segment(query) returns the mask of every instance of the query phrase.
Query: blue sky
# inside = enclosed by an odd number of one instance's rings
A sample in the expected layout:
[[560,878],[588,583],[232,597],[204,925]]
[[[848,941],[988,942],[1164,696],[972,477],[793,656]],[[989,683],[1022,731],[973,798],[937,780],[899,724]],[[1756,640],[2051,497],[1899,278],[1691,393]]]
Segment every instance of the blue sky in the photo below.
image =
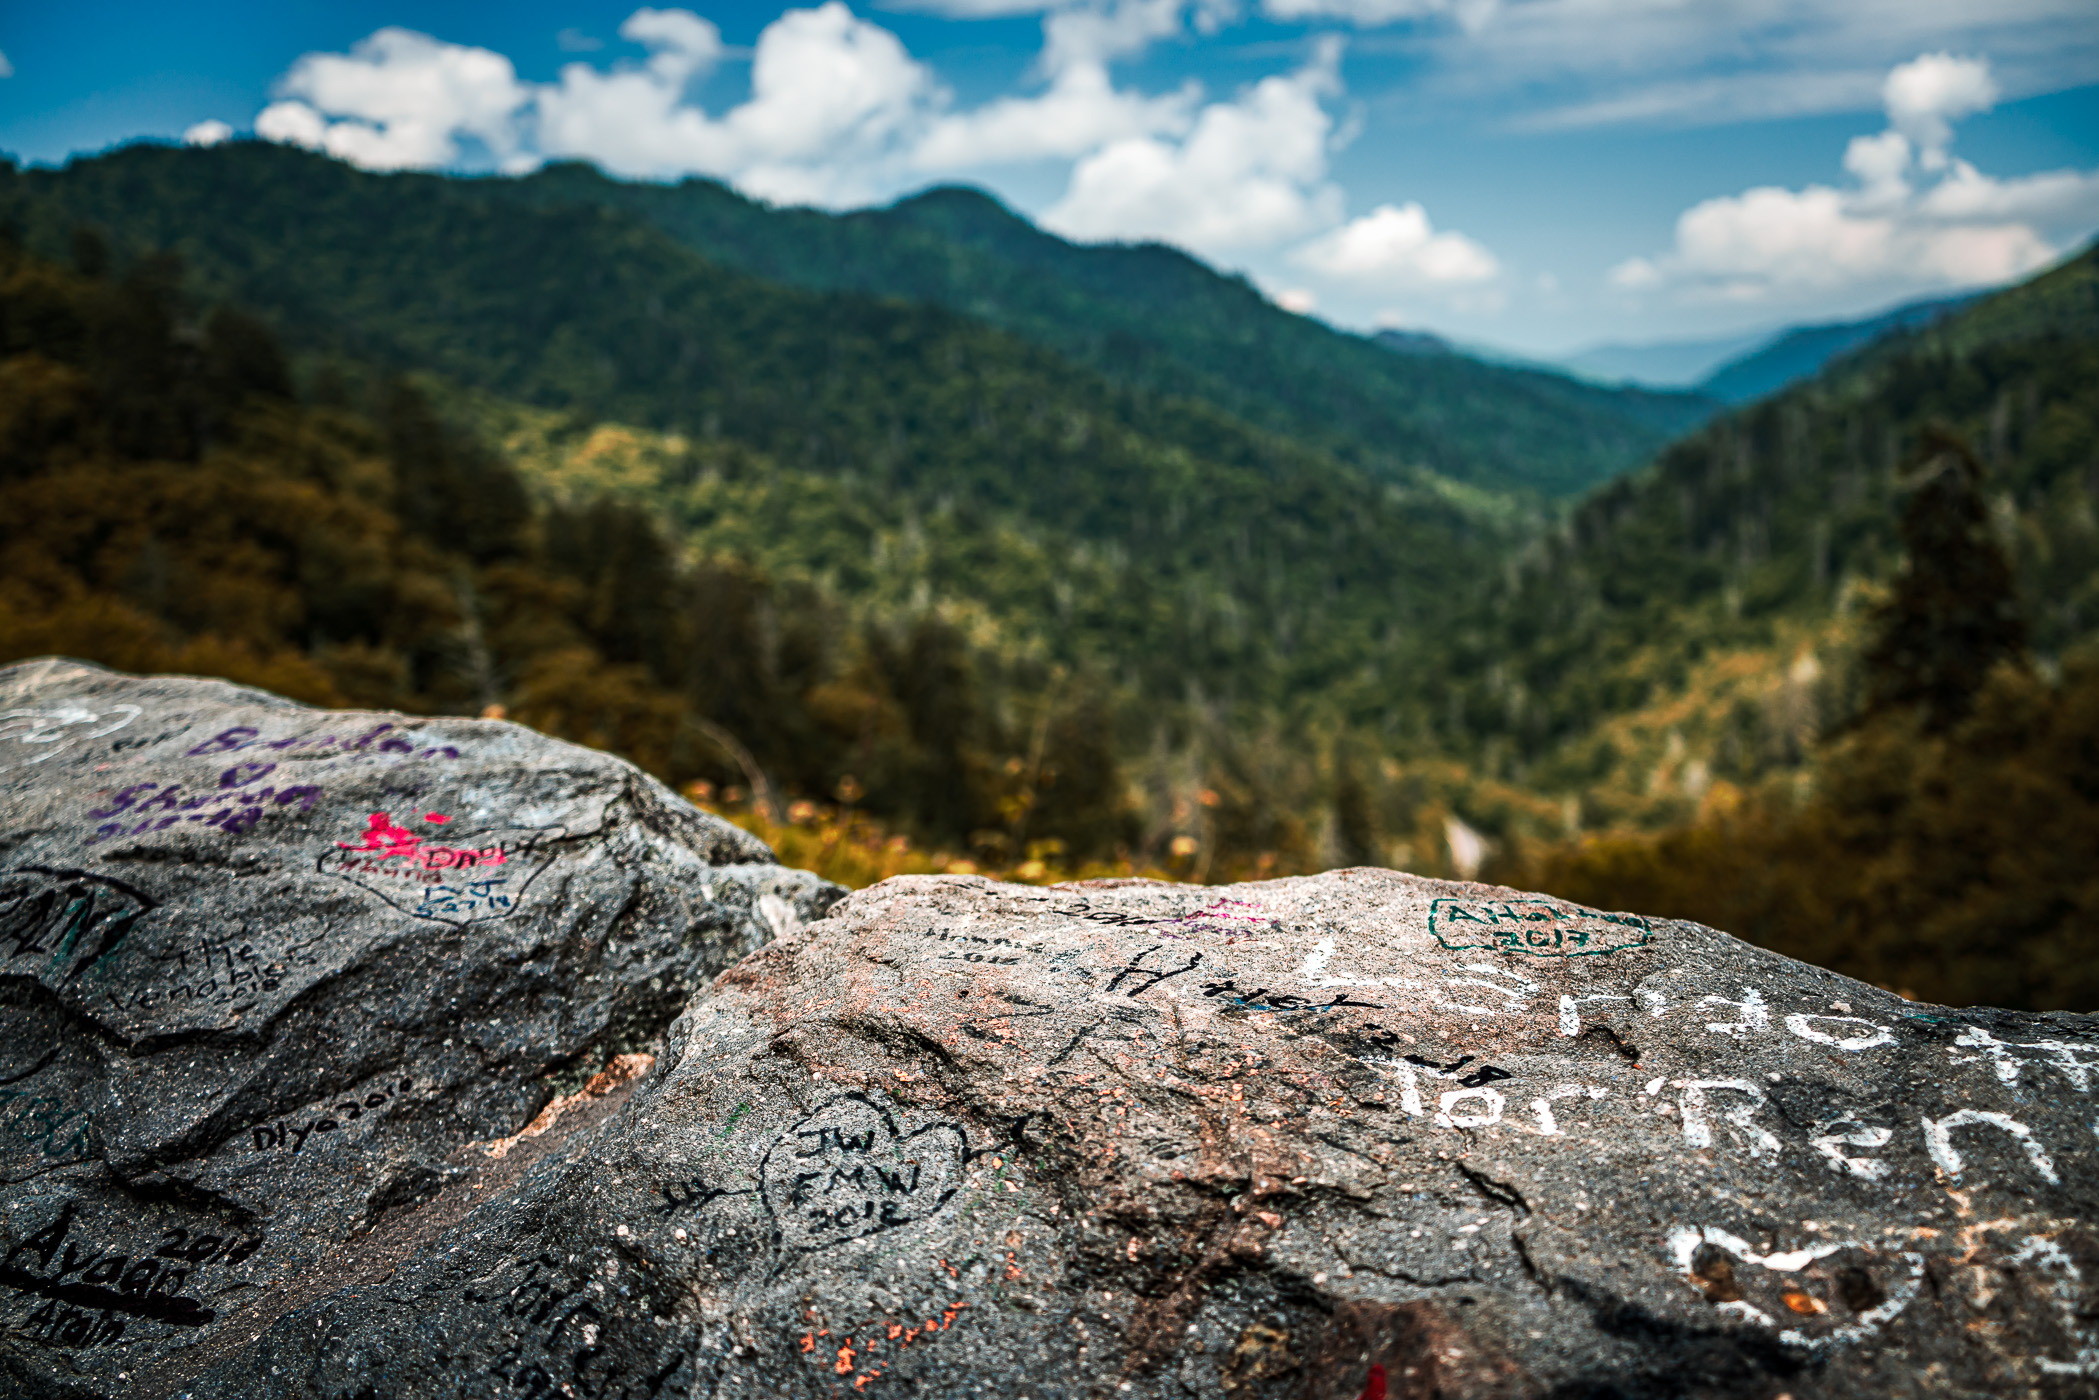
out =
[[981,184],[1068,237],[1165,239],[1252,277],[1281,302],[1353,327],[1408,324],[1539,355],[1599,342],[1713,336],[1840,315],[2026,275],[2099,231],[2099,11],[2086,0],[1561,0],[965,0],[643,9],[625,3],[275,3],[188,8],[114,3],[0,8],[0,150],[41,163],[139,138],[208,140],[251,133],[311,145],[373,168],[528,169],[543,159],[579,156],[636,179],[708,174],[775,201],[851,208],[950,180]]

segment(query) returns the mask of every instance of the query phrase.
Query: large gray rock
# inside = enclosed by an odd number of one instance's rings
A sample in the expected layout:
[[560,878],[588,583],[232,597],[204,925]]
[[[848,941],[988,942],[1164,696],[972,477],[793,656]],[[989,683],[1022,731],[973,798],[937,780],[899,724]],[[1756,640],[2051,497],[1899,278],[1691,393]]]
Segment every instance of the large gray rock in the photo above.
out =
[[[217,681],[132,678],[70,661],[0,668],[0,1307],[0,1394],[166,1394],[194,1367],[241,1345],[302,1299],[359,1282],[403,1234],[388,1218],[448,1219],[617,1099],[696,988],[762,942],[819,915],[842,891],[777,863],[762,843],[696,810],[627,763],[502,723],[317,711]],[[534,1135],[502,1145],[550,1107]]]
[[896,880],[848,899],[820,923],[755,952],[691,1004],[652,1073],[618,1115],[410,1256],[380,1287],[317,1298],[195,1384],[194,1395],[958,1396],[1357,1397],[1377,1366],[1392,1396],[2089,1396],[2099,1384],[2093,1104],[2099,1030],[2092,1018],[1927,1008],[1697,927],[1587,911],[1509,891],[1361,870],[1215,891],[1143,882],[1033,890],[958,878]]
[[[106,952],[96,927],[25,960],[18,1055],[47,1116],[23,1116],[61,1167],[23,1160],[5,1203],[14,1367],[39,1392],[220,1397],[656,1396],[1251,1397],[1539,1397],[2086,1396],[2099,1387],[2099,1242],[2094,1241],[2096,1020],[1922,1006],[1692,925],[1581,910],[1541,896],[1369,870],[1213,890],[1132,881],[1036,890],[956,877],[891,880],[757,949],[693,997],[646,1069],[633,1057],[541,1110],[540,1050],[491,1050],[489,1018],[555,1026],[606,993],[584,973],[527,973],[630,937],[632,891],[728,890],[727,868],[676,857],[638,805],[600,824],[501,806],[539,775],[489,767],[451,799],[505,852],[558,825],[564,844],[506,922],[447,924],[346,865],[362,806],[402,816],[437,799],[394,800],[375,759],[344,762],[392,802],[352,801],[318,826],[274,797],[230,845],[163,857],[137,822],[73,858],[77,882],[110,872],[157,902]],[[257,936],[368,929],[334,980],[204,1033],[89,1029],[85,980],[175,907],[203,916],[245,907]],[[143,1259],[163,1237],[188,1251],[206,1227],[223,1241],[117,1335],[67,1289],[108,1250]],[[639,785],[626,769],[510,731],[456,725],[442,743],[474,739]],[[59,1141],[73,1083],[117,1126]],[[48,809],[74,811],[108,741],[74,763]],[[324,1135],[314,1118],[394,1086],[400,1092]],[[435,991],[407,989],[379,967],[430,967]],[[504,988],[449,1020],[452,986]],[[412,784],[439,730],[388,770]],[[186,902],[143,884],[146,873],[195,880]],[[105,808],[142,776],[94,780]],[[361,1078],[326,1081],[353,1042]],[[323,718],[250,700],[263,713],[318,726]],[[307,1144],[292,1172],[277,1127]],[[585,1063],[629,1044],[599,1033]]]

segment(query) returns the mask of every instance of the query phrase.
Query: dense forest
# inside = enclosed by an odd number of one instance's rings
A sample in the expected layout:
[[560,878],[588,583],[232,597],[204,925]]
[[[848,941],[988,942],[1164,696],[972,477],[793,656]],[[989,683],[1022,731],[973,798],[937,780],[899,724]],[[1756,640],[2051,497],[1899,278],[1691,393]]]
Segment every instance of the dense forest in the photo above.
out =
[[0,531],[0,656],[70,653],[129,669],[216,673],[312,702],[470,713],[497,706],[538,729],[623,753],[670,780],[769,781],[803,793],[863,787],[868,807],[947,840],[1056,842],[1078,859],[1135,838],[1100,692],[1082,675],[1004,667],[934,615],[902,627],[854,626],[835,599],[723,562],[687,566],[650,517],[614,504],[536,510],[514,470],[444,422],[407,382],[374,382],[359,392],[326,377],[303,396],[269,328],[237,308],[191,306],[175,259],[153,256],[119,269],[98,237],[83,232],[69,268],[0,246],[0,473],[11,503]]
[[0,184],[0,208],[35,252],[60,257],[74,227],[102,229],[123,258],[179,251],[200,297],[248,306],[275,325],[299,361],[336,361],[346,378],[415,371],[448,403],[463,389],[562,415],[573,436],[612,421],[675,444],[644,505],[668,518],[702,551],[759,559],[775,576],[807,579],[893,614],[943,608],[981,620],[986,639],[1010,654],[1103,671],[1141,697],[1177,706],[1190,695],[1271,709],[1314,695],[1342,671],[1403,669],[1428,620],[1445,615],[1474,566],[1512,542],[1523,508],[1412,467],[1377,478],[1197,401],[1131,390],[1004,332],[937,307],[771,284],[701,259],[649,225],[607,209],[570,205],[529,214],[492,199],[478,182],[366,175],[300,151],[249,145],[232,152],[127,151],[62,172],[26,172]]
[[1865,614],[1903,556],[1898,527],[1922,443],[1947,431],[1972,444],[1987,470],[1988,518],[2015,571],[2019,607],[2045,671],[2099,629],[2099,253],[2089,252],[2031,283],[1988,299],[1934,328],[1891,336],[1798,387],[1728,415],[1667,449],[1652,466],[1598,490],[1518,555],[1458,627],[1435,683],[1433,746],[1534,788],[1584,793],[1579,826],[1659,825],[1690,818],[1718,784],[1744,788],[1797,773],[1815,743],[1856,708]]
[[2099,1006],[2099,966],[2092,933],[2099,900],[2099,649],[2076,645],[2059,667],[2036,665],[2011,564],[1993,529],[1985,469],[1967,443],[1946,429],[1933,429],[1906,462],[1908,490],[1899,528],[1904,563],[1867,621],[1858,696],[1820,749],[1814,787],[1804,800],[1769,788],[1674,831],[1531,849],[1497,873],[1587,902],[1692,918],[1915,996],[2050,1008]]
[[1716,405],[1698,394],[1598,385],[1546,371],[1487,363],[1467,356],[1399,357],[1375,343],[1280,309],[1242,277],[1223,276],[1177,249],[1156,244],[1080,246],[1043,232],[977,189],[932,189],[887,207],[838,215],[768,208],[712,180],[692,178],[673,186],[613,181],[586,165],[565,164],[520,179],[488,182],[489,193],[538,207],[606,207],[633,213],[710,259],[786,285],[899,298],[961,312],[1064,355],[1122,386],[1201,401],[1388,478],[1416,464],[1472,485],[1569,496],[1636,465],[1669,437],[1702,421]]
[[[369,174],[294,148],[239,142],[202,151],[135,146],[66,167],[0,174],[0,205],[39,250],[55,255],[75,225],[101,227],[123,248],[180,250],[202,289],[277,317],[296,350],[321,344],[593,416],[734,437],[773,449],[786,464],[875,459],[895,423],[924,436],[945,426],[913,421],[926,346],[984,367],[978,378],[1051,371],[1158,402],[1198,403],[1234,428],[1254,428],[1406,486],[1423,470],[1477,487],[1563,497],[1631,468],[1717,406],[1695,395],[1614,388],[1454,355],[1424,362],[1280,310],[1249,284],[1160,245],[1080,247],[1042,232],[976,191],[934,190],[889,208],[842,215],[761,206],[711,181],[627,185],[571,164],[521,178],[463,180],[423,174]],[[782,400],[800,405],[813,387],[809,425],[823,440],[817,454],[766,435]],[[459,277],[435,298],[416,294],[433,271]],[[809,339],[836,329],[837,356],[812,355]],[[885,379],[867,359],[901,355]],[[906,404],[890,411],[884,398],[902,388]]]
[[[1709,422],[1568,505],[1548,500],[1684,406],[1575,395],[1468,362],[1309,339],[1245,287],[1159,249],[1072,249],[966,191],[845,217],[763,209],[707,184],[629,188],[571,168],[516,182],[368,176],[303,153],[245,146],[218,152],[126,151],[57,172],[0,172],[0,468],[15,506],[0,523],[0,660],[59,651],[131,669],[218,673],[317,702],[508,716],[621,754],[714,800],[796,858],[859,880],[902,869],[985,868],[1032,878],[1142,870],[1208,881],[1366,863],[1511,880],[1595,905],[1691,917],[1916,995],[2049,1007],[2099,1004],[2087,855],[2099,820],[2099,253],[1861,348],[1808,381]],[[1377,425],[1273,368],[1279,355],[1444,442],[1443,454],[1372,450]],[[1192,308],[1184,325],[1145,309],[1145,340],[1101,308],[1141,281]],[[1498,443],[1470,429],[1499,412],[1510,426]]]

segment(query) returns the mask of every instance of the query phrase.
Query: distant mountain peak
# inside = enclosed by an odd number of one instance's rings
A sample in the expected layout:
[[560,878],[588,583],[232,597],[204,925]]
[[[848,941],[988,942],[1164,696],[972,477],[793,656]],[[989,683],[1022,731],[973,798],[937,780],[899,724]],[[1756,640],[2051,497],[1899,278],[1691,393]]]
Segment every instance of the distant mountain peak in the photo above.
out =
[[986,215],[994,214],[1019,222],[1028,221],[995,195],[979,187],[961,184],[943,184],[930,187],[894,200],[888,207],[892,211],[927,209],[953,210]]
[[1459,353],[1450,342],[1430,332],[1395,329],[1385,329],[1375,333],[1371,338],[1377,345],[1396,353],[1410,355],[1453,355]]

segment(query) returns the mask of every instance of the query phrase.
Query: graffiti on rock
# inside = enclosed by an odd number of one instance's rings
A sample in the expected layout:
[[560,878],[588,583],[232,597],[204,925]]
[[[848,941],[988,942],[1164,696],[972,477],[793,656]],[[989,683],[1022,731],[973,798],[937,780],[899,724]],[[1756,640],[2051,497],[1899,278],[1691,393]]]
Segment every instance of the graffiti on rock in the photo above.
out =
[[938,1119],[906,1132],[901,1128],[893,1111],[857,1091],[833,1099],[783,1133],[767,1151],[761,1165],[760,1198],[780,1228],[783,1244],[790,1249],[819,1249],[924,1220],[943,1208],[961,1186],[968,1148],[963,1130],[955,1123]]

